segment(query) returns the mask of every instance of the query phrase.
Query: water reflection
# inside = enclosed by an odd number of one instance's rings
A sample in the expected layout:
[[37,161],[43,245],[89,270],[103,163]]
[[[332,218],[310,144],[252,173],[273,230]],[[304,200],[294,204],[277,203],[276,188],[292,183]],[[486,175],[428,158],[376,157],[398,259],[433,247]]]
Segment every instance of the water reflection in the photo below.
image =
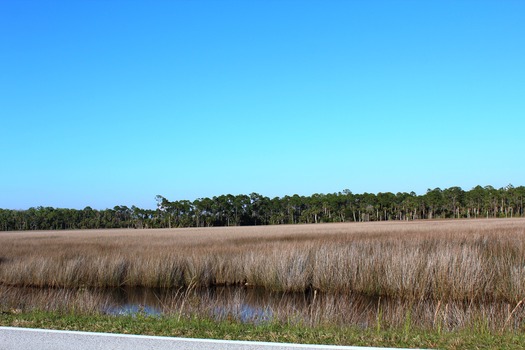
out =
[[159,304],[159,292],[152,289],[140,288],[117,288],[113,289],[105,289],[99,292],[107,295],[111,301],[110,306],[100,310],[103,311],[101,312],[116,315],[131,315],[142,314],[150,316],[157,316],[162,314],[162,308]]
[[114,315],[135,315],[189,317],[201,317],[255,323],[273,321],[314,325],[326,323],[364,328],[389,327],[403,327],[408,324],[421,328],[438,328],[444,330],[454,330],[466,327],[479,326],[480,322],[489,329],[522,329],[525,322],[525,306],[499,302],[476,303],[470,302],[446,302],[431,300],[412,300],[392,299],[349,294],[323,294],[314,292],[302,293],[274,293],[255,288],[235,287],[218,287],[206,289],[157,289],[135,288],[93,289],[80,288],[68,289],[19,288],[0,285],[0,312],[12,312],[12,310],[25,310],[72,311],[86,313],[102,313]]
[[297,293],[293,294],[273,293],[257,288],[223,287],[214,287],[207,289],[163,289],[141,288],[125,288],[107,289],[99,292],[107,295],[111,301],[110,306],[105,308],[101,312],[118,315],[132,315],[140,313],[145,315],[154,316],[188,310],[199,311],[208,311],[216,319],[235,319],[244,322],[262,322],[271,321],[274,317],[274,310],[279,304],[292,303],[295,308],[307,308],[311,298],[311,293]]

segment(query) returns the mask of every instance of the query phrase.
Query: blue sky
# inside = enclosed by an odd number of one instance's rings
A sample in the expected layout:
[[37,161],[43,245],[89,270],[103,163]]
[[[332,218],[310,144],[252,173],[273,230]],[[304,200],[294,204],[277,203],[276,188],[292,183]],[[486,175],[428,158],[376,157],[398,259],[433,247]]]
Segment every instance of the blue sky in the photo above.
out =
[[171,200],[256,192],[269,196],[338,192],[348,188],[355,193],[388,191],[425,193],[427,188],[459,186],[467,190],[476,185],[525,185],[524,138],[525,118],[525,1],[290,1],[47,1],[5,0],[0,3],[0,208],[23,209],[34,206],[109,208],[118,205],[154,208],[157,193]]

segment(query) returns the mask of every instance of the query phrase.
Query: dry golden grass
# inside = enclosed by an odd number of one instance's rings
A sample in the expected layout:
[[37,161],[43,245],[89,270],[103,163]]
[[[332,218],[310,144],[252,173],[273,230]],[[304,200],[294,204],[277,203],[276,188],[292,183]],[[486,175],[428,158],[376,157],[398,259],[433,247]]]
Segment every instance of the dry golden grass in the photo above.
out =
[[482,219],[472,220],[361,223],[275,226],[140,230],[47,231],[43,232],[0,232],[0,283],[13,286],[94,287],[129,286],[164,287],[248,284],[276,291],[294,291],[317,290],[330,293],[354,293],[416,301],[504,301],[516,303],[525,298],[525,219]]

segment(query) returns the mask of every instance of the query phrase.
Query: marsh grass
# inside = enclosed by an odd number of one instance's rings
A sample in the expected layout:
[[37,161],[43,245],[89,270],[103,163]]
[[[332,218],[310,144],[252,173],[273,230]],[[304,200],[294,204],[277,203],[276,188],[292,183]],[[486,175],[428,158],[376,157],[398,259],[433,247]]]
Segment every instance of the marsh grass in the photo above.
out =
[[525,220],[521,219],[362,223],[162,230],[106,230],[84,231],[4,232],[0,234],[0,284],[15,286],[58,287],[109,287],[136,286],[157,288],[206,287],[221,285],[247,285],[265,288],[270,291],[301,292],[315,290],[325,293],[349,293],[396,298],[412,301],[499,301],[517,303],[525,297]]

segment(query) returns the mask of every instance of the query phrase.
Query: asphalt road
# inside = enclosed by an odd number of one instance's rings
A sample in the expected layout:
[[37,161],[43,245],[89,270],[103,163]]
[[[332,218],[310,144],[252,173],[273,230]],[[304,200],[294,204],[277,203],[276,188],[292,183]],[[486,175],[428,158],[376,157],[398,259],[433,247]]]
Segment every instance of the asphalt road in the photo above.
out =
[[221,350],[246,350],[250,349],[259,350],[326,350],[330,349],[349,350],[369,350],[378,349],[384,350],[388,348],[379,348],[344,346],[309,345],[258,342],[179,338],[101,333],[50,330],[7,327],[0,327],[0,350],[44,350],[79,349],[92,350],[96,349],[127,350],[162,350],[166,349],[189,350],[202,350],[206,349]]

